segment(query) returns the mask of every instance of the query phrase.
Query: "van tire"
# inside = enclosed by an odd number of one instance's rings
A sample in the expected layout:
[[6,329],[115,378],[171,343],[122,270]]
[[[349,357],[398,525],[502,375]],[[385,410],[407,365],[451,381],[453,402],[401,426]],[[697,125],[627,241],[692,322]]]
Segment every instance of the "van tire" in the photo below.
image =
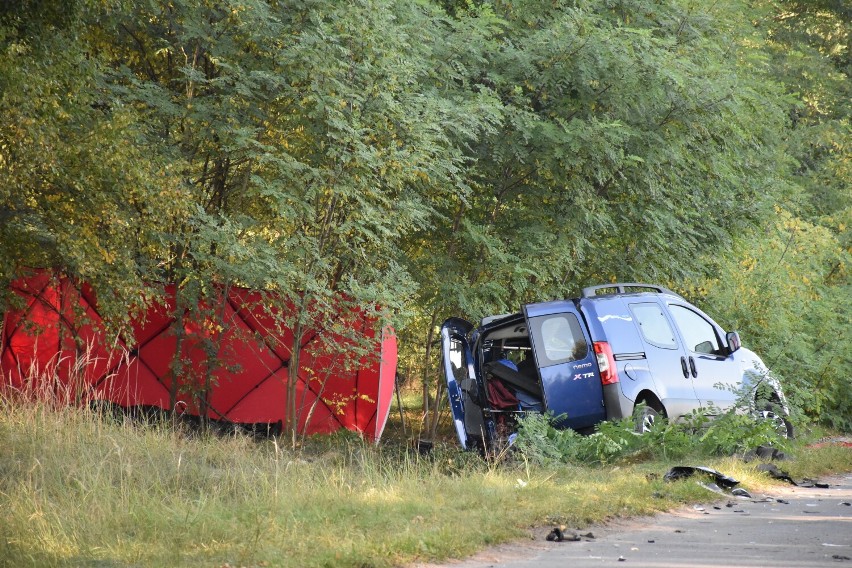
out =
[[[772,392],[768,399],[763,399],[763,409],[757,412],[759,420],[772,420],[775,424],[775,429],[779,436],[786,439],[794,439],[794,429],[780,402],[780,398],[777,393]],[[755,404],[761,404],[760,398],[756,396]]]
[[635,430],[637,433],[644,434],[649,432],[657,420],[661,417],[661,413],[656,409],[646,403],[635,406],[633,415],[635,424]]
[[781,438],[788,439],[794,439],[794,429],[792,424],[784,414],[782,409],[773,405],[768,405],[765,409],[759,412],[758,418],[761,420],[769,420],[775,422],[775,430]]

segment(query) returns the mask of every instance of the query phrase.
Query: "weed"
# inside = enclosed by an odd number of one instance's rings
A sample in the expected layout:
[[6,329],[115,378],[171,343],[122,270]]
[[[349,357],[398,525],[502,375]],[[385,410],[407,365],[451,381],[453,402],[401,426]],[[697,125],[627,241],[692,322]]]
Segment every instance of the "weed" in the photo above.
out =
[[674,424],[663,418],[656,419],[649,431],[641,435],[636,432],[636,425],[632,417],[617,421],[606,421],[599,424],[592,435],[582,436],[570,430],[559,429],[553,417],[537,414],[531,414],[519,420],[518,435],[515,446],[525,459],[538,465],[551,465],[555,463],[602,464],[639,459],[681,459],[689,455],[697,457],[713,457],[740,454],[762,445],[774,445],[784,450],[787,440],[779,435],[774,423],[749,414],[743,414],[733,410],[723,413],[716,419],[708,420],[703,409]]

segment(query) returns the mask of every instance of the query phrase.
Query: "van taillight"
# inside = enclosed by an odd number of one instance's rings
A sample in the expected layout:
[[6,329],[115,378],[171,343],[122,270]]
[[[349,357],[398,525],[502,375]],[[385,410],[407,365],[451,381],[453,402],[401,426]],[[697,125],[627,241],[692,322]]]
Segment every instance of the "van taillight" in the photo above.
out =
[[619,382],[614,357],[611,348],[607,342],[594,342],[593,345],[597,360],[600,372],[601,384],[606,385]]

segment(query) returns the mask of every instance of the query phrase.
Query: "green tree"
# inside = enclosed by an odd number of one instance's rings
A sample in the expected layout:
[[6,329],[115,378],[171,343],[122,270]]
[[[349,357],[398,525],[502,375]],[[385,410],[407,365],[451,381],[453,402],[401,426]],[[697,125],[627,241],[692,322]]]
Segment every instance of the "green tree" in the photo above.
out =
[[173,178],[127,140],[139,135],[133,110],[108,106],[99,87],[99,65],[78,37],[87,28],[80,3],[35,1],[6,6],[0,17],[0,160],[0,314],[8,302],[8,283],[30,269],[53,268],[93,285],[100,293],[101,308],[108,320],[126,321],[129,306],[146,294],[144,280],[152,274],[153,257],[158,255],[159,220],[182,208],[181,201],[168,202],[160,197]]
[[754,2],[751,7],[755,43],[761,46],[763,64],[787,92],[788,119],[779,131],[793,160],[779,175],[787,187],[777,198],[773,216],[766,219],[758,231],[745,233],[733,243],[731,256],[705,259],[717,276],[705,280],[708,303],[719,307],[732,324],[741,328],[784,381],[794,401],[808,418],[848,430],[850,426],[852,360],[848,354],[850,311],[850,224],[852,220],[852,178],[850,168],[850,49],[850,7],[844,2]]
[[[432,83],[435,71],[433,49],[440,44],[447,21],[426,4],[402,2],[325,2],[271,3],[257,2],[154,2],[125,11],[95,10],[90,16],[101,24],[92,28],[89,41],[105,64],[105,83],[115,104],[132,108],[141,119],[139,146],[159,157],[180,180],[175,190],[192,205],[184,217],[176,216],[164,231],[171,236],[169,254],[160,260],[163,280],[180,283],[181,307],[197,306],[200,299],[215,299],[215,285],[241,284],[270,291],[286,326],[293,330],[295,346],[308,340],[310,331],[330,326],[349,308],[387,322],[391,313],[405,309],[415,284],[400,261],[399,238],[415,229],[427,229],[434,214],[430,199],[464,184],[461,170],[466,158],[454,142],[473,139],[488,123],[488,114],[450,98]],[[293,350],[288,385],[288,428],[293,434],[304,411],[296,399],[299,351]]]

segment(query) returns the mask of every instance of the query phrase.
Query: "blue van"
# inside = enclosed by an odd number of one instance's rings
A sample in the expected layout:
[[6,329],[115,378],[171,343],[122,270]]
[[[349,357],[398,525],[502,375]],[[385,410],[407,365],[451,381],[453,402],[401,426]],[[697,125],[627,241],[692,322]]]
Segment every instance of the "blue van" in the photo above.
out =
[[792,436],[788,407],[780,386],[757,355],[741,346],[738,332],[727,332],[702,311],[665,287],[640,283],[616,283],[585,288],[579,298],[524,305],[519,313],[485,317],[478,328],[461,318],[450,318],[441,325],[442,361],[455,428],[462,447],[485,449],[504,439],[514,430],[515,418],[527,412],[549,412],[560,418],[559,426],[590,433],[600,421],[636,416],[638,431],[647,431],[659,415],[675,421],[698,410],[710,416],[733,408],[746,387],[750,411],[775,421],[782,436]]

